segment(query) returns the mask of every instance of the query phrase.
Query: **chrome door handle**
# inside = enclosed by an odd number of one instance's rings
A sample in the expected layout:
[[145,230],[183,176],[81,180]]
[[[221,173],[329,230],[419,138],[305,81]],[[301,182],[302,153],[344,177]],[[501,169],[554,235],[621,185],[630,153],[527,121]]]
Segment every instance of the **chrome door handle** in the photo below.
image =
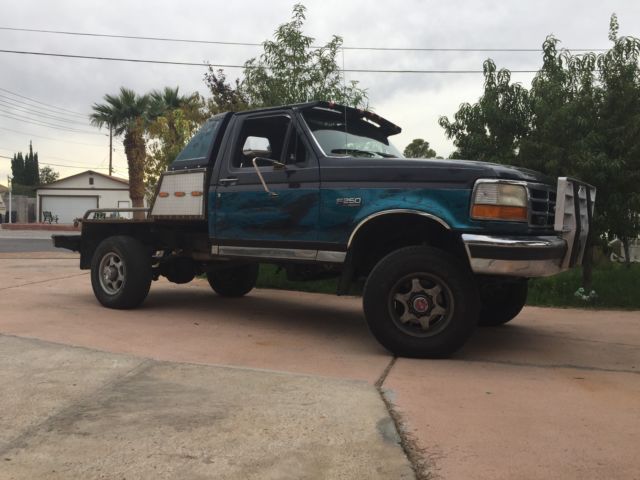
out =
[[227,186],[231,186],[237,184],[238,180],[238,178],[234,177],[229,177],[227,178],[219,179],[218,182],[220,185]]

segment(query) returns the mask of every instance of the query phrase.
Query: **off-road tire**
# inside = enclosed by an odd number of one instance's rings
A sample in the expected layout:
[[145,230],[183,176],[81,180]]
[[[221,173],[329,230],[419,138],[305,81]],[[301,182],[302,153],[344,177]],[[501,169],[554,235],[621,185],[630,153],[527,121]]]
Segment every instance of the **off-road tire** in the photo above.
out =
[[[99,302],[106,307],[116,309],[132,309],[137,307],[144,301],[148,294],[152,280],[152,274],[151,255],[149,250],[135,238],[127,236],[113,236],[107,238],[100,243],[94,253],[91,265],[91,282],[94,293]],[[116,278],[116,281],[106,279],[107,269],[111,269],[116,277],[122,277],[121,282]],[[122,269],[115,266],[109,267],[109,259],[112,265],[121,265]]]
[[219,295],[225,297],[241,297],[247,294],[255,287],[258,275],[259,268],[259,264],[245,264],[222,268],[218,268],[207,273],[207,279],[212,289]]
[[[392,353],[398,356],[420,358],[441,358],[450,356],[464,344],[473,332],[477,324],[479,305],[479,297],[476,283],[469,268],[447,252],[427,246],[413,246],[400,249],[389,254],[378,262],[370,274],[364,287],[363,302],[365,316],[370,329],[377,340]],[[430,297],[434,306],[445,300],[451,308],[446,308],[448,320],[431,333],[431,326],[426,330],[407,333],[409,327],[399,323],[394,313],[397,312],[396,289],[406,278],[411,279],[414,274],[425,279],[419,279],[419,283],[440,281],[442,285],[440,290],[447,293],[447,298],[443,297],[444,293]],[[417,330],[425,326],[410,325]],[[446,317],[442,315],[435,325]]]
[[491,288],[481,288],[481,307],[478,321],[478,325],[483,326],[497,326],[505,324],[515,318],[520,312],[526,303],[528,292],[528,280],[522,279],[491,286]]

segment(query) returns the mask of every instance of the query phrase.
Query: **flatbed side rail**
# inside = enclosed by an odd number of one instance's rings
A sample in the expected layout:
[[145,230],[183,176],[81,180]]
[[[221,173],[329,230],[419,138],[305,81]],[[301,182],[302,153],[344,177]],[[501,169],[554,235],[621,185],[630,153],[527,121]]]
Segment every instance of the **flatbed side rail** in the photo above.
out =
[[139,218],[133,218],[136,216],[123,216],[122,213],[130,213],[143,212],[144,216],[142,219],[146,220],[151,209],[147,207],[132,207],[128,208],[100,208],[87,210],[81,219],[77,219],[74,223],[75,224],[85,221],[112,221],[114,220],[125,221],[142,220]]

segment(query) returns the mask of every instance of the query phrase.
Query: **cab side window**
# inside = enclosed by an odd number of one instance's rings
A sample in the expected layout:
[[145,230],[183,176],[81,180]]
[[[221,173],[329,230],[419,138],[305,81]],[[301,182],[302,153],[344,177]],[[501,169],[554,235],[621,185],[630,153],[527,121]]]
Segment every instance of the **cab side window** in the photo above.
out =
[[[285,141],[287,133],[291,120],[288,116],[282,115],[276,116],[249,118],[244,120],[232,160],[232,167],[238,169],[249,168],[253,168],[252,160],[257,157],[269,159],[278,161],[282,161],[285,151]],[[258,166],[270,166],[272,163],[258,161]]]

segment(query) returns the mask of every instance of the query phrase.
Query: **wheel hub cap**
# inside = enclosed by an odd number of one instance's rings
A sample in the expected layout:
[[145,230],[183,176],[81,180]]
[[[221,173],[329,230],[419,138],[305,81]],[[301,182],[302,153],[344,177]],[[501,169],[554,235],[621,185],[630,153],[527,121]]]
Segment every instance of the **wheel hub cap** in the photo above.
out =
[[447,325],[452,315],[453,307],[452,296],[449,289],[443,281],[438,278],[427,273],[416,273],[399,280],[390,293],[390,310],[397,325],[403,330],[412,335],[423,337],[437,334]]
[[100,264],[99,272],[102,274],[99,276],[101,289],[111,295],[117,294],[122,288],[124,284],[126,271],[124,263],[120,257],[114,252],[109,252],[102,257]]
[[421,314],[425,313],[429,310],[430,304],[429,299],[425,296],[419,295],[413,298],[412,305],[413,309],[416,313]]

